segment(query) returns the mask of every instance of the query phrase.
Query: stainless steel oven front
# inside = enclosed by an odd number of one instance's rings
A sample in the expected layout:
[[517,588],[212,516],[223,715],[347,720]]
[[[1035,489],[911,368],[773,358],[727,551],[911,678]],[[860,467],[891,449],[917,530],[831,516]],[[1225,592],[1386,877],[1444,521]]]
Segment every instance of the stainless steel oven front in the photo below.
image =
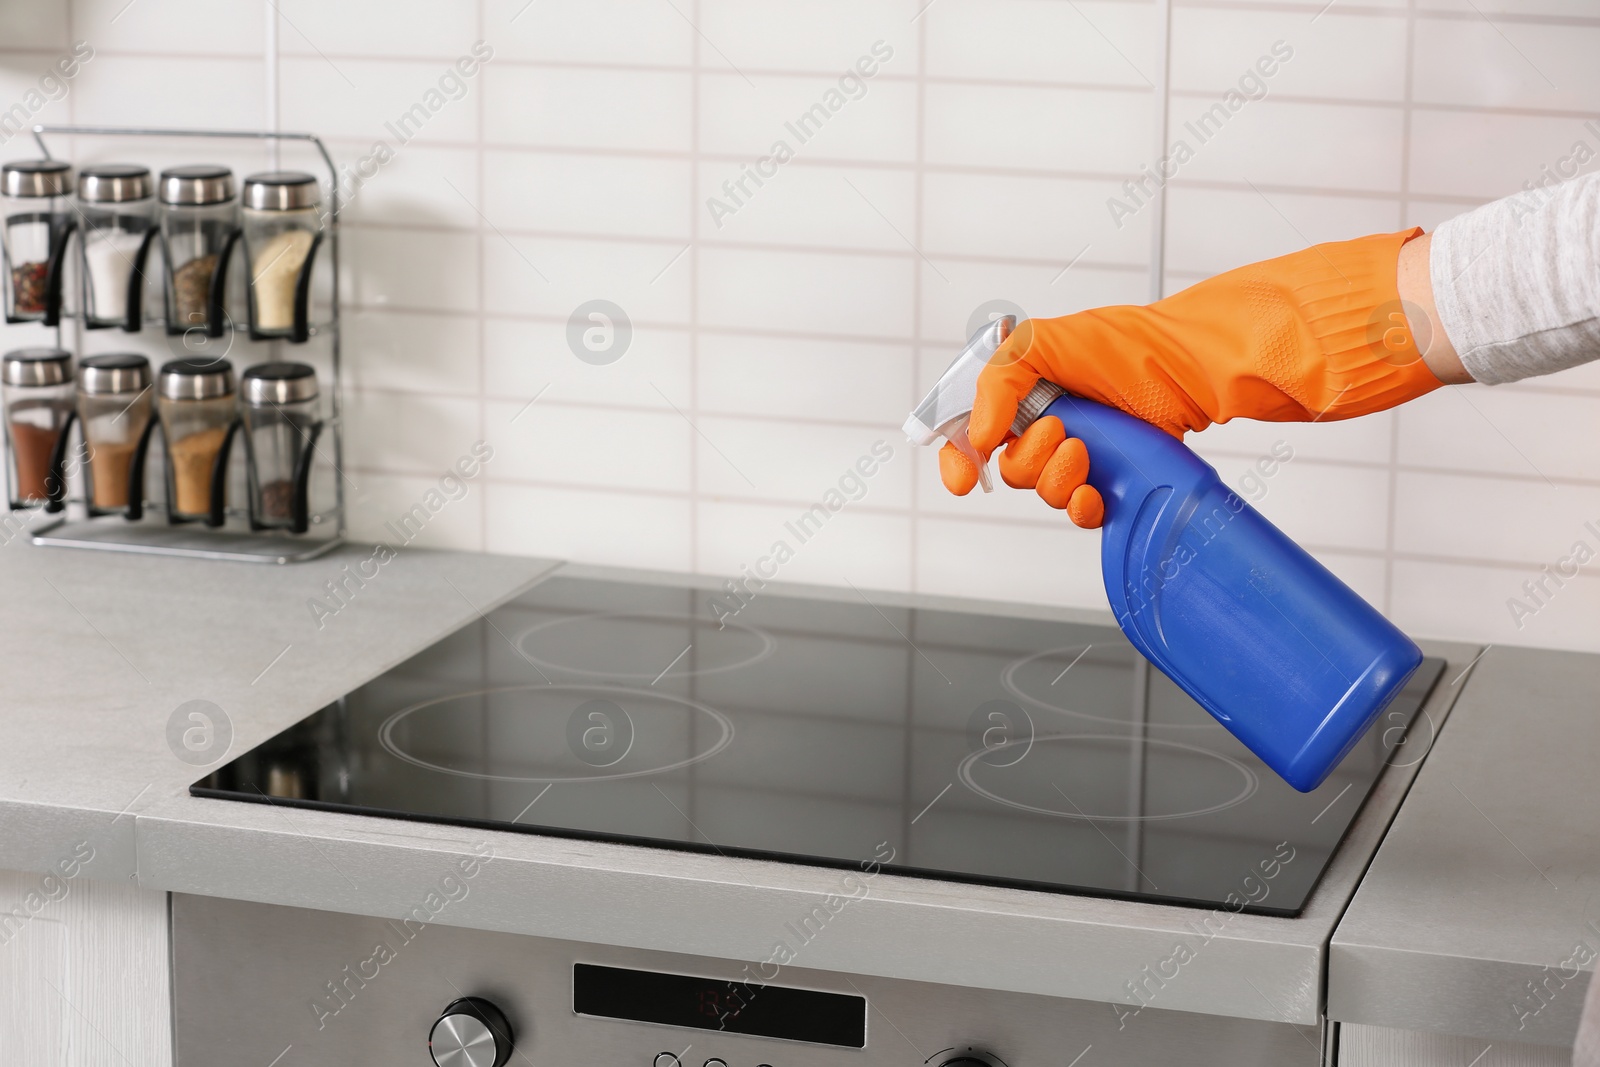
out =
[[[1116,1064],[1182,1063],[1191,1067],[1320,1065],[1324,1038],[1319,1028],[1147,1008],[1131,1021],[1108,1004],[808,969],[770,958],[757,964],[421,923],[176,894],[172,895],[175,1044],[178,1067],[345,1065],[669,1067],[1099,1067]],[[716,917],[684,913],[678,922],[714,922]]]

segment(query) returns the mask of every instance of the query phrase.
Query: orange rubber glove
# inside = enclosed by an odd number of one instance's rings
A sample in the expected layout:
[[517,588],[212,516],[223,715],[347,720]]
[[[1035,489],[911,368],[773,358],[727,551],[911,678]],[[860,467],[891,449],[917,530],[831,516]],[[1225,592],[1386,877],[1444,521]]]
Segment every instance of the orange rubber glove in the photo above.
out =
[[[1001,346],[980,376],[967,436],[983,457],[1009,441],[999,463],[1002,478],[1014,488],[1034,488],[1051,507],[1067,510],[1074,523],[1092,529],[1103,522],[1104,504],[1097,490],[1085,484],[1090,462],[1083,444],[1053,417],[1039,419],[1018,438],[1008,433],[1019,402],[1042,376],[1074,394],[1121,409],[1177,436],[1240,416],[1271,422],[1347,419],[1392,407],[1442,386],[1423,361],[1398,298],[1397,269],[1400,247],[1423,231],[1411,230],[1321,245],[1224,273],[1148,306],[1111,306],[1058,318],[1023,322]],[[971,460],[947,443],[940,452],[941,477],[948,490],[960,496],[971,491],[979,474]]]

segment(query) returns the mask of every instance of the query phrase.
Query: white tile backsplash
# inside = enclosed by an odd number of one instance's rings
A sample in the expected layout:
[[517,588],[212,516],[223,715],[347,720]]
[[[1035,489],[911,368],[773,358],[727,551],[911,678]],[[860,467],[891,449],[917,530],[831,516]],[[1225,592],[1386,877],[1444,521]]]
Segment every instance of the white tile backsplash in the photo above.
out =
[[350,310],[343,320],[346,381],[355,389],[387,389],[423,394],[476,395],[481,389],[479,369],[480,325],[476,319],[455,315],[419,313],[396,308]]
[[972,521],[927,517],[916,521],[916,577],[918,588],[949,594],[1030,602],[1063,603],[1108,610],[1101,574],[1099,534],[1077,529],[1068,521],[1035,525],[1010,525],[989,521]]
[[[872,428],[785,423],[759,418],[702,415],[696,422],[708,446],[697,449],[698,492],[714,498],[747,498],[814,503],[833,489],[863,508],[904,510],[910,507],[912,466],[908,459],[909,446],[895,447],[904,439],[895,425]],[[899,454],[883,463],[873,453],[874,445]]]
[[738,164],[789,151],[796,159],[837,161],[914,162],[916,155],[917,86],[908,80],[889,80],[882,76],[899,60],[892,59],[852,97],[839,92],[836,74],[799,75],[712,73],[700,77],[697,139],[700,151],[712,156],[731,156],[729,161],[708,161],[705,166],[730,178],[738,177]]
[[1399,199],[1305,194],[1198,187],[1178,180],[1168,188],[1167,263],[1169,270],[1207,275],[1302,249],[1308,244],[1401,229]]
[[888,62],[914,69],[917,62],[917,31],[912,19],[926,0],[809,0],[804,5],[781,0],[700,0],[696,7],[703,46],[701,65],[715,71],[723,58],[737,70],[795,70],[844,71],[852,68],[861,57],[873,55],[873,45],[881,41],[880,51],[893,53]]
[[1410,152],[1410,185],[1420,194],[1438,194],[1487,201],[1518,192],[1529,183],[1541,183],[1547,166],[1553,168],[1573,155],[1575,144],[1584,140],[1592,152],[1600,152],[1600,123],[1588,125],[1595,117],[1524,115],[1476,110],[1437,110],[1420,108],[1414,113]]
[[430,311],[477,311],[479,295],[479,236],[469,232],[361,227],[352,227],[343,233],[348,282],[344,290],[345,298],[363,306],[407,308]]
[[[390,475],[362,472],[360,476],[360,492],[354,495],[350,535],[353,540],[395,544],[398,539],[393,529],[400,528],[400,520],[431,491],[439,491],[439,475],[429,477]],[[406,543],[413,547],[481,551],[483,546],[483,502],[486,486],[482,478],[469,482],[465,494],[432,513],[427,523],[419,528],[407,523],[403,529],[414,534],[414,540]]]
[[[1453,563],[1402,559],[1394,563],[1394,621],[1408,632],[1501,645],[1541,646],[1593,652],[1600,644],[1600,579],[1584,576],[1571,580],[1540,606],[1527,601],[1522,583],[1540,577],[1538,567],[1504,569]],[[1514,599],[1538,610],[1529,616],[1512,608]]]
[[1206,92],[1219,98],[1232,89],[1249,96],[1286,95],[1358,100],[1393,101],[1405,97],[1406,19],[1386,15],[1346,13],[1333,6],[1313,22],[1300,10],[1265,11],[1185,7],[1174,10],[1172,86],[1177,90]]
[[330,145],[330,149],[352,177],[345,179],[341,212],[346,222],[472,229],[479,221],[472,202],[455,193],[450,186],[474,196],[479,182],[479,152],[467,147],[436,147],[414,140],[380,167],[369,167],[370,177],[357,170],[361,160],[373,152],[373,140],[339,140]]
[[1258,511],[1296,541],[1320,549],[1383,550],[1389,523],[1388,472],[1381,469],[1335,465],[1317,461],[1293,459],[1258,469],[1259,481],[1245,482],[1243,465],[1233,471],[1224,466],[1218,470]]
[[[433,0],[364,0],[329,5],[318,0],[272,0],[283,22],[278,31],[281,55],[332,55],[432,57],[450,61],[471,53],[473,43],[487,36],[480,32],[474,5]],[[260,15],[255,4],[234,4],[255,14],[259,24]],[[126,0],[96,0],[115,4]]]
[[[922,335],[937,348],[930,368],[934,379],[944,370],[971,331],[967,326],[976,310],[1000,298],[1021,307],[1029,316],[1052,317],[1107,304],[1142,303],[1148,299],[1149,283],[1144,269],[1107,269],[1085,265],[1094,251],[1077,248],[1061,256],[1058,264],[1039,265],[968,261],[944,258],[919,263],[922,274]],[[1070,265],[1080,253],[1084,257],[1076,266]],[[925,390],[932,378],[920,383]]]
[[[372,143],[380,141],[402,156],[413,141],[419,145],[476,143],[479,110],[475,95],[483,93],[489,67],[482,68],[471,79],[460,79],[448,58],[395,61],[340,56],[337,60],[315,54],[307,56],[284,56],[279,59],[279,98],[283,128],[313,130],[321,134],[356,139],[370,152]],[[454,77],[447,94],[441,87],[441,78]]]
[[598,365],[580,360],[568,342],[567,323],[488,318],[484,326],[485,395],[524,404],[534,400],[666,409],[691,407],[691,344],[687,329],[636,324],[628,346],[614,363]]
[[755,329],[874,338],[902,338],[910,332],[915,253],[871,256],[804,252],[783,252],[707,247],[699,255],[699,321],[705,326],[743,330]]
[[[737,182],[745,172],[732,164],[702,166],[696,208],[701,236],[710,243],[793,245],[909,253],[908,241],[917,228],[916,175],[908,170],[796,164],[785,167],[759,187],[747,179],[748,198],[740,194],[741,205],[730,200],[722,184]],[[713,212],[708,206],[714,197],[723,204]]]
[[[710,573],[734,576],[769,553],[777,540],[787,541],[794,555],[779,571],[779,579],[841,586],[851,583],[861,589],[901,591],[912,589],[912,560],[906,549],[913,521],[909,516],[852,510],[849,505],[800,527],[803,515],[821,503],[781,505],[709,501],[700,505],[697,525],[699,566]],[[791,525],[806,535],[804,541],[791,530]]]
[[1069,83],[1150,89],[1159,69],[1159,26],[1155,2],[1097,2],[1093,0],[1067,4],[1046,0],[941,0],[923,15],[927,28],[927,72],[932,77],[1004,82]]
[[[265,99],[264,63],[259,59],[183,58],[181,74],[170,59],[146,56],[98,54],[83,66],[71,85],[72,122],[120,126],[232,127],[239,123],[241,115],[261,115]],[[130,85],[165,85],[168,91],[148,94],[129,92]]]
[[643,69],[591,69],[489,64],[484,70],[485,140],[491,144],[547,147],[620,149],[632,152],[686,152],[691,146],[693,76],[686,73]]
[[1089,245],[1086,261],[1143,267],[1150,259],[1152,212],[1139,213],[1117,225],[1106,205],[1107,199],[1121,194],[1120,183],[1079,179],[937,172],[926,177],[923,191],[925,219],[922,247],[931,256],[947,255],[1060,261],[1061,267],[1079,250]]
[[574,234],[669,238],[687,241],[691,230],[691,165],[688,160],[664,160],[627,157],[497,150],[484,153],[483,214],[498,229]]
[[[1557,485],[1500,478],[1401,471],[1397,485],[1395,531],[1395,551],[1412,555],[1493,561],[1538,567],[1567,556],[1576,540],[1589,541],[1591,550],[1600,555],[1600,535],[1584,528],[1591,523],[1600,530],[1600,486]],[[1515,523],[1463,521],[1464,514],[1515,514]],[[1587,569],[1600,576],[1600,568],[1591,562]]]
[[1507,20],[1492,21],[1486,18],[1422,18],[1418,20],[1414,95],[1418,101],[1442,105],[1569,110],[1592,115],[1600,90],[1600,72],[1593,60],[1600,43],[1600,25],[1577,26]]
[[1215,122],[1203,126],[1204,116],[1220,105],[1215,97],[1182,96],[1174,101],[1172,130],[1174,138],[1186,138],[1195,155],[1181,170],[1184,178],[1225,182],[1242,186],[1299,186],[1325,190],[1393,191],[1400,186],[1405,117],[1401,108],[1298,102],[1269,98],[1244,105],[1217,129]]
[[831,341],[716,332],[701,335],[698,348],[697,403],[701,410],[723,414],[803,419],[817,417],[819,412],[835,420],[868,423],[880,422],[884,416],[916,402],[910,345],[859,341]]
[[60,50],[18,51],[0,51],[0,123],[0,160],[36,158],[39,150],[26,130],[34,123],[66,123],[72,120],[72,95],[81,77],[81,65],[78,77],[63,84],[64,91],[53,87],[62,84],[54,64],[71,53],[64,45]]
[[[6,4],[7,9],[32,9],[47,11],[52,7],[68,9],[74,37],[91,42],[97,50],[121,52],[189,53],[197,56],[231,54],[260,58],[265,13],[260,4],[233,2],[207,3],[191,0],[131,4],[126,0],[74,0],[69,4]],[[0,40],[10,41],[10,36],[0,29]]]
[[[354,537],[375,537],[479,437],[497,449],[482,479],[427,528],[426,544],[728,575],[755,560],[881,438],[894,455],[794,558],[783,578],[1102,607],[1100,541],[1025,491],[951,497],[938,485],[936,452],[906,445],[896,426],[956,350],[981,306],[1004,299],[1039,317],[1150,299],[1155,209],[1114,219],[1111,205],[1155,158],[1162,6],[1151,0],[671,0],[481,0],[476,4],[278,1],[277,55],[263,56],[267,9],[253,1],[139,0],[55,0],[0,6],[0,112],[20,101],[72,38],[98,49],[63,98],[39,108],[35,121],[258,127],[270,120],[323,134],[339,162],[353,166],[382,140],[395,154],[364,182],[344,218],[347,469]],[[1324,241],[1441,222],[1470,205],[1518,189],[1585,143],[1600,157],[1600,31],[1591,0],[1372,0],[1324,10],[1281,0],[1174,0],[1168,138],[1195,149],[1169,184],[1161,245],[1168,292],[1215,272]],[[1600,363],[1518,386],[1442,390],[1392,413],[1315,425],[1233,422],[1188,439],[1220,476],[1361,593],[1417,634],[1600,650],[1600,573],[1572,579],[1518,627],[1507,601],[1600,518]],[[257,145],[64,141],[76,159],[140,158],[157,167],[212,157],[246,173],[269,165]],[[622,358],[602,366],[579,358],[568,339],[576,309],[596,299],[620,305],[633,330]],[[1293,48],[1251,100],[1229,111],[1223,97],[1278,40]],[[172,345],[151,331],[133,337],[96,333],[84,350],[133,347],[162,359]],[[452,76],[453,62],[481,39],[494,55],[469,77]],[[0,132],[0,159],[34,154],[30,140]],[[1188,126],[1220,103],[1227,115],[1203,141]],[[840,78],[881,39],[871,78]],[[40,331],[8,326],[6,347],[36,342]],[[409,111],[421,132],[389,129]],[[316,163],[290,146],[284,166]],[[1259,467],[1276,445],[1294,458]]]
[[513,402],[492,401],[484,405],[485,419],[496,444],[493,478],[557,485],[685,493],[690,490],[693,428],[678,412],[620,410],[540,402],[529,407]]
[[1399,461],[1405,465],[1470,472],[1483,471],[1510,475],[1542,484],[1548,479],[1581,479],[1600,484],[1600,448],[1596,447],[1596,427],[1600,425],[1600,396],[1578,394],[1566,395],[1462,386],[1441,389],[1408,405],[1400,413]]
[[1293,459],[1386,465],[1390,457],[1395,417],[1394,412],[1381,412],[1355,419],[1307,423],[1284,423],[1237,419],[1211,427],[1202,433],[1188,435],[1187,442],[1196,452],[1213,463],[1231,484],[1235,480],[1228,477],[1230,464],[1242,467],[1277,451],[1292,453]]
[[601,5],[588,0],[484,0],[484,33],[496,49],[497,58],[552,61],[565,64],[689,66],[692,62],[696,36],[691,22],[676,5],[653,0],[609,0]]
[[1418,8],[1429,13],[1452,14],[1460,18],[1477,19],[1489,14],[1499,14],[1536,17],[1545,16],[1576,21],[1582,19],[1593,21],[1595,12],[1589,0],[1424,0]]
[[1155,138],[1151,135],[1154,99],[1148,90],[1069,89],[1014,85],[933,84],[926,89],[925,158],[929,163],[996,170],[1045,170],[1121,176],[1134,174],[1141,164],[1152,161]]
[[485,550],[497,553],[543,556],[604,564],[683,571],[692,569],[692,506],[688,498],[631,493],[576,490],[489,482],[486,488]]
[[343,410],[348,429],[344,441],[346,474],[359,488],[365,471],[438,477],[469,451],[473,442],[483,438],[478,400],[405,392],[351,389],[345,393]]
[[6,49],[49,49],[64,48],[70,44],[69,28],[70,20],[68,5],[64,3],[26,3],[0,5],[0,41],[4,41]]
[[600,298],[622,307],[632,321],[683,324],[690,322],[690,279],[694,259],[673,242],[651,243],[518,236],[492,230],[484,234],[484,307],[491,313],[548,317],[565,323],[579,306]]

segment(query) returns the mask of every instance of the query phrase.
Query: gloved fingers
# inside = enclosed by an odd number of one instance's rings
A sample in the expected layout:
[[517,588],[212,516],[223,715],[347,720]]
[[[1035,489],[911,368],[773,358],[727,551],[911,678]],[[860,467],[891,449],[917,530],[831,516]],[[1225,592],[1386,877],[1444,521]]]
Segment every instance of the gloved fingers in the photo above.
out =
[[1067,510],[1069,517],[1074,524],[1084,529],[1096,529],[1102,525],[1104,518],[1104,502],[1100,493],[1092,486],[1086,484],[1078,487],[1069,498]]
[[938,454],[941,480],[947,490],[956,496],[965,496],[977,485],[979,474],[976,465],[962,452],[952,444],[946,443],[940,450]]
[[1081,439],[1069,438],[1061,443],[1049,457],[1037,482],[1036,490],[1041,498],[1052,507],[1058,509],[1067,509],[1075,491],[1085,484],[1089,470],[1089,459],[1086,447]]
[[1009,443],[999,458],[999,469],[1004,482],[1013,488],[1024,489],[1035,488],[1048,462],[1066,438],[1066,432],[1060,420],[1052,415],[1036,420],[1020,437]]
[[1040,370],[1029,363],[1028,357],[1033,341],[1033,327],[1030,319],[1022,323],[996,351],[979,376],[976,397],[968,428],[969,439],[980,453],[987,456],[1001,444],[1015,417],[1017,406],[1040,378]]

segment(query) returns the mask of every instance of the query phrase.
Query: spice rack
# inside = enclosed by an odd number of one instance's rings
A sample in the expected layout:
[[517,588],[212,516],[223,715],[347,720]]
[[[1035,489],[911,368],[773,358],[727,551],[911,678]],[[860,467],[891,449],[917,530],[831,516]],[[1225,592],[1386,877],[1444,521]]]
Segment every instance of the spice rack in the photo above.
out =
[[[145,456],[170,453],[170,442],[158,453],[150,439],[162,432],[153,417],[144,432],[134,459],[127,507],[109,512],[67,492],[67,465],[90,452],[86,441],[71,451],[71,418],[61,433],[51,467],[51,493],[41,510],[61,517],[34,523],[29,533],[35,545],[279,564],[315,559],[343,541],[346,531],[342,435],[339,267],[339,194],[337,170],[322,140],[311,133],[40,124],[31,129],[43,160],[53,160],[45,136],[226,140],[270,143],[275,160],[279,143],[296,142],[313,149],[327,173],[328,208],[323,225],[311,241],[298,276],[289,281],[290,296],[269,315],[258,309],[243,224],[232,229],[218,254],[214,279],[204,296],[204,322],[188,326],[171,321],[172,281],[164,282],[168,307],[142,307],[141,299],[148,262],[161,255],[153,228],[137,251],[122,330],[135,334],[147,326],[161,327],[175,356],[184,356],[191,340],[203,338],[210,352],[248,351],[252,360],[269,361],[288,357],[268,354],[285,345],[326,345],[325,414],[302,431],[304,453],[289,506],[291,521],[274,528],[265,523],[248,488],[244,506],[223,507],[230,476],[230,447],[242,424],[235,418],[211,471],[209,506],[201,516],[182,515],[171,497],[175,480],[168,475],[162,500],[148,500]],[[86,308],[64,309],[60,293],[63,253],[58,248],[51,277],[51,308],[39,324],[55,330],[58,346],[82,354],[84,331],[106,328]],[[243,273],[248,329],[229,314],[229,261],[237,255],[247,260],[234,269]],[[313,313],[312,272],[325,256],[327,280],[320,313]],[[327,484],[318,507],[309,498],[318,468]],[[75,229],[81,241],[84,229],[71,219],[59,237],[63,249]],[[251,464],[246,448],[231,448],[231,455]]]

